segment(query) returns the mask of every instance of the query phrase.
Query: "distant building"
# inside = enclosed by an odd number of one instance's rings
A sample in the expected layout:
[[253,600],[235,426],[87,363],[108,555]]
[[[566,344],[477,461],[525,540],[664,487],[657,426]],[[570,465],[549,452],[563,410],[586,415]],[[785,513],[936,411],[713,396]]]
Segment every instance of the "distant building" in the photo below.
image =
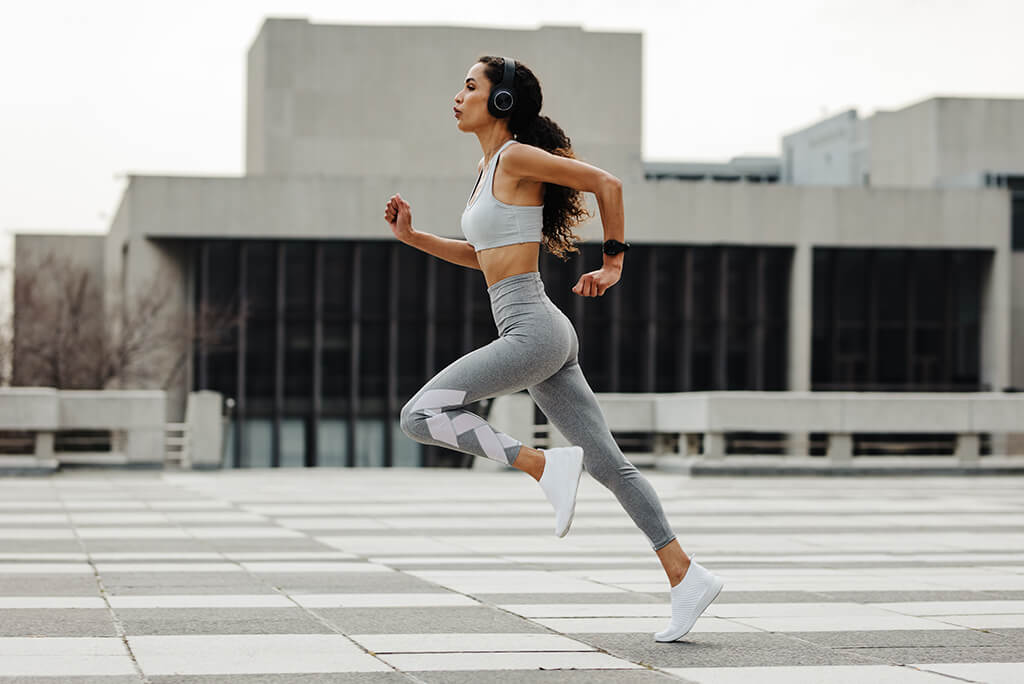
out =
[[[246,175],[214,178],[132,175],[107,236],[101,236],[105,280],[126,293],[162,265],[179,283],[174,306],[193,313],[203,301],[244,305],[249,316],[231,340],[217,349],[193,354],[186,380],[171,389],[176,418],[190,389],[216,389],[235,400],[228,463],[239,467],[301,465],[430,465],[446,459],[445,451],[411,442],[398,427],[398,409],[434,372],[496,336],[482,276],[396,242],[382,218],[384,203],[396,190],[411,202],[416,228],[461,239],[458,218],[470,192],[479,151],[475,137],[458,133],[449,110],[466,72],[478,56],[510,54],[534,68],[544,87],[544,111],[567,130],[579,158],[607,169],[624,181],[627,237],[632,244],[622,280],[602,298],[581,298],[569,292],[579,275],[600,266],[601,225],[596,219],[583,227],[583,255],[564,263],[544,254],[540,267],[548,293],[582,333],[581,363],[594,391],[630,392],[743,389],[999,390],[1024,384],[1024,100],[937,98],[861,120],[853,110],[784,136],[781,158],[739,157],[723,164],[644,162],[641,153],[641,35],[547,26],[538,30],[320,25],[299,19],[268,19],[248,52]],[[46,239],[17,236],[19,249],[44,250]]]

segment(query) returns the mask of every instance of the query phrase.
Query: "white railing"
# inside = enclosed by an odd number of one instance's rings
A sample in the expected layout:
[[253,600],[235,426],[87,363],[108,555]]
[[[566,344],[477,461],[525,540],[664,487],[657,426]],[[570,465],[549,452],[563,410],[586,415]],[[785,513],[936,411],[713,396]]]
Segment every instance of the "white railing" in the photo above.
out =
[[955,456],[960,463],[973,463],[978,461],[980,436],[986,433],[1002,435],[1024,431],[1024,395],[991,393],[748,392],[695,392],[663,394],[599,394],[598,398],[612,431],[646,431],[674,438],[688,452],[686,445],[695,443],[692,436],[703,435],[702,457],[713,459],[726,456],[726,432],[792,433],[798,435],[815,432],[828,434],[827,458],[835,464],[849,463],[853,456],[853,435],[860,433],[956,434]]

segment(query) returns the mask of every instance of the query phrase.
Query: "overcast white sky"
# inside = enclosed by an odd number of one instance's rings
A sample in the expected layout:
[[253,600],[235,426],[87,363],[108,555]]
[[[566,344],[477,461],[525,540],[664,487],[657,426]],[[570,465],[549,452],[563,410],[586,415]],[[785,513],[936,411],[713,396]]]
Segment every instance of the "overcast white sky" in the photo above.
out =
[[1024,97],[1024,0],[814,0],[600,1],[519,0],[515,2],[387,0],[346,1],[182,0],[159,2],[132,0],[22,1],[0,9],[0,68],[3,98],[0,108],[0,238],[0,264],[9,260],[9,235],[14,232],[105,232],[124,186],[123,174],[239,175],[243,170],[245,54],[265,16],[303,16],[324,23],[537,27],[542,24],[576,24],[588,29],[634,29],[644,33],[644,156],[650,159],[721,160],[744,154],[777,155],[781,135],[853,106],[865,117],[879,109],[900,108],[934,95]]

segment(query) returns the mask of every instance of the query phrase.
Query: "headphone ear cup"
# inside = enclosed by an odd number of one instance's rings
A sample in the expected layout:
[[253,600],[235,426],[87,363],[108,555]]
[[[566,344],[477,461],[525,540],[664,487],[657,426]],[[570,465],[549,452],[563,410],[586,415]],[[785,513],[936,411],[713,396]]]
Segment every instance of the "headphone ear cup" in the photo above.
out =
[[488,108],[491,114],[497,118],[502,118],[509,115],[515,103],[515,98],[513,93],[510,89],[498,87],[491,92],[488,102]]
[[503,58],[504,64],[504,74],[501,82],[492,87],[488,100],[488,111],[496,118],[502,118],[509,116],[516,103],[514,84],[515,66],[515,61],[509,58]]

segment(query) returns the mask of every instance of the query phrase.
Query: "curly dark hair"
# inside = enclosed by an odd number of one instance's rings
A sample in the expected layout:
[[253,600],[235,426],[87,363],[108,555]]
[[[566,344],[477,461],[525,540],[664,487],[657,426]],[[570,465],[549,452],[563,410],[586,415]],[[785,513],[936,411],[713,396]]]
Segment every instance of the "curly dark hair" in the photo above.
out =
[[[575,158],[570,139],[559,125],[546,116],[540,114],[542,103],[542,93],[540,84],[534,73],[524,64],[517,59],[513,81],[516,94],[516,102],[508,121],[509,129],[518,142],[535,146],[562,157]],[[564,261],[569,259],[571,253],[581,251],[574,244],[580,241],[580,237],[572,232],[572,228],[591,216],[585,205],[582,192],[572,188],[548,183],[544,183],[543,235],[543,246],[551,253]],[[492,84],[500,83],[504,74],[504,58],[495,56],[482,56],[476,60],[486,66],[485,75]]]

